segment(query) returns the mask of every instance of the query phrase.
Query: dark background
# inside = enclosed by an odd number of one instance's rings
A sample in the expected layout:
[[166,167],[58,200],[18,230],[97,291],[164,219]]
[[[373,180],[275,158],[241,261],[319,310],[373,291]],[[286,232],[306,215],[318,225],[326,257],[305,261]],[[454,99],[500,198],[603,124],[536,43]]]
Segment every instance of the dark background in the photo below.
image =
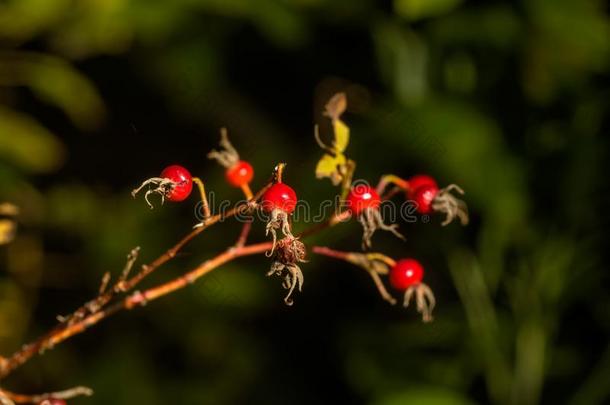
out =
[[[400,224],[406,244],[383,232],[374,236],[374,248],[396,258],[414,256],[426,266],[425,282],[434,290],[439,304],[432,324],[422,324],[413,308],[391,307],[381,300],[364,270],[311,254],[303,267],[306,282],[293,307],[285,307],[279,279],[264,277],[270,262],[262,256],[241,259],[222,267],[192,286],[132,312],[119,314],[19,369],[3,383],[3,388],[31,393],[84,385],[93,387],[96,395],[69,403],[107,404],[358,403],[388,404],[551,403],[595,404],[608,401],[610,371],[608,269],[603,252],[608,216],[608,74],[610,23],[602,1],[563,0],[493,1],[429,0],[362,1],[284,0],[70,1],[12,0],[0,2],[0,199],[20,206],[19,231],[13,243],[0,247],[0,353],[7,355],[52,326],[57,314],[66,314],[94,295],[104,271],[120,272],[129,249],[142,246],[141,263],[156,257],[192,227],[195,199],[149,210],[142,199],[131,199],[130,190],[171,163],[185,164],[220,199],[240,200],[241,194],[224,183],[223,170],[204,156],[218,142],[220,126],[226,126],[241,155],[257,168],[253,188],[262,186],[277,161],[288,161],[285,180],[314,207],[337,192],[328,180],[315,180],[314,169],[321,154],[313,138],[313,124],[322,124],[323,135],[331,137],[320,111],[335,91],[347,91],[349,107],[344,118],[353,133],[347,154],[358,162],[357,178],[376,182],[381,174],[431,173],[443,185],[460,184],[471,212],[471,225],[441,227],[439,217],[430,223]],[[150,287],[180,274],[233,244],[240,225],[230,220],[205,232],[145,284]],[[354,220],[307,241],[346,250],[359,250],[361,229]],[[251,240],[264,240],[264,225],[257,222]],[[297,233],[309,224],[295,223]]]

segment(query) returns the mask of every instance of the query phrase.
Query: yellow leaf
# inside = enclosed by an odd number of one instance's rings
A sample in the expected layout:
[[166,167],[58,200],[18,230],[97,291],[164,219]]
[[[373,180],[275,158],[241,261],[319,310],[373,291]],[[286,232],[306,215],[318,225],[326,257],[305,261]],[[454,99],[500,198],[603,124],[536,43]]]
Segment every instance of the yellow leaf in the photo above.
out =
[[333,156],[329,154],[324,154],[318,163],[316,167],[316,178],[323,178],[327,177],[331,179],[331,180],[334,185],[338,185],[341,181],[343,176],[342,175],[340,169],[342,167],[346,164],[346,159],[344,155],[340,154]]
[[333,120],[333,125],[335,136],[333,144],[334,149],[337,154],[342,154],[348,146],[350,134],[349,129],[346,124],[341,121],[342,120],[336,119],[338,120]]

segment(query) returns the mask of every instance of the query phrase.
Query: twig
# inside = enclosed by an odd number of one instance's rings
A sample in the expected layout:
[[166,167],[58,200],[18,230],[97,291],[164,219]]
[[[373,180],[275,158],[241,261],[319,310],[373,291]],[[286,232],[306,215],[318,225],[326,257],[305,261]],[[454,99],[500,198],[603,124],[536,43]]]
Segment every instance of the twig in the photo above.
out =
[[31,403],[38,404],[49,399],[69,399],[80,396],[91,396],[94,392],[89,388],[80,386],[57,392],[34,395],[29,395],[19,394],[0,389],[0,400],[4,397],[11,401],[10,403],[20,404],[23,403]]
[[236,249],[244,246],[246,242],[252,226],[252,219],[248,219],[243,225],[241,230],[240,235],[235,245]]

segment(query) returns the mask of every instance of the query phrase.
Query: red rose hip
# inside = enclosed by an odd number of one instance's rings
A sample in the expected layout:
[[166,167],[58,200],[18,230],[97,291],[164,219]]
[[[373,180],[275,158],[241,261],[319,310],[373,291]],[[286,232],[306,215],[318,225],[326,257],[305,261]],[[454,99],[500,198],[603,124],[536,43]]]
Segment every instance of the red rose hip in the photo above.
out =
[[428,214],[433,211],[432,204],[437,195],[439,190],[436,186],[432,185],[425,185],[420,187],[414,192],[413,199],[417,205],[417,211],[422,214]]
[[283,183],[276,183],[269,188],[263,195],[261,200],[263,209],[269,213],[277,209],[281,210],[287,214],[291,214],[295,209],[297,202],[297,197],[295,191],[289,186]]
[[177,202],[185,200],[191,193],[193,184],[192,177],[188,170],[182,166],[178,165],[172,165],[165,168],[161,173],[160,177],[166,179],[170,180],[175,184],[165,193],[165,197],[170,201]]
[[435,179],[428,175],[423,174],[415,175],[408,179],[408,187],[407,196],[410,200],[414,199],[415,193],[420,187],[425,186],[433,186],[439,188]]
[[225,175],[227,182],[231,185],[235,187],[241,187],[251,182],[252,178],[253,180],[254,172],[253,168],[247,161],[240,160],[234,165],[230,167],[226,170]]
[[422,265],[416,260],[407,258],[399,260],[392,268],[389,276],[391,285],[396,289],[400,291],[404,291],[410,287],[419,284],[422,280],[424,272]]
[[355,215],[360,215],[365,209],[378,209],[381,204],[381,200],[379,195],[374,189],[367,185],[355,185],[350,192],[346,200],[348,209]]

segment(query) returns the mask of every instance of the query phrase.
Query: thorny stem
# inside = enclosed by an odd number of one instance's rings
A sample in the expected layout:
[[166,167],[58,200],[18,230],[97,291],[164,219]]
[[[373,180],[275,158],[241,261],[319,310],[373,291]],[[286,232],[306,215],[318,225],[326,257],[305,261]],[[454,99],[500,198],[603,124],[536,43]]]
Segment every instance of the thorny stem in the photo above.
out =
[[[61,323],[53,329],[33,342],[25,345],[19,350],[7,358],[0,357],[0,381],[37,354],[42,354],[46,349],[50,349],[67,339],[86,330],[106,318],[124,309],[131,309],[168,294],[186,286],[223,264],[236,258],[243,256],[264,253],[272,247],[272,242],[267,242],[245,246],[240,244],[245,242],[250,226],[246,223],[236,245],[180,277],[142,292],[136,292],[114,303],[84,317],[72,323]],[[194,229],[171,248],[148,265],[143,265],[140,271],[130,279],[117,282],[121,292],[132,290],[136,285],[162,265],[173,258],[186,244],[206,229],[222,219],[250,209],[250,204],[246,203],[239,206],[228,212],[222,217],[218,215],[213,216],[203,225]],[[346,216],[346,212],[334,216],[324,223],[303,232],[301,236],[311,235],[342,221]],[[270,182],[254,196],[253,201],[257,201],[272,183]]]

